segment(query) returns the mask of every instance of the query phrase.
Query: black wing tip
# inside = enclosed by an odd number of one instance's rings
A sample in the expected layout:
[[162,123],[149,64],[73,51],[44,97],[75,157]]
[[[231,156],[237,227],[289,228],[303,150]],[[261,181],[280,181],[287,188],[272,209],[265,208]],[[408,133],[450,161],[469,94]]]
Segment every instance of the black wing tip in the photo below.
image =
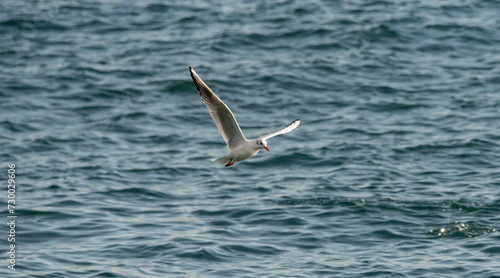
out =
[[292,125],[297,124],[297,127],[300,123],[300,119],[297,119],[295,120],[288,125],[287,127]]
[[297,121],[300,125],[300,119],[297,119],[293,121],[284,128],[286,128],[296,123]]
[[[189,67],[189,71],[192,78],[195,83],[196,84],[197,84],[195,74],[193,69],[190,65]],[[198,84],[197,87],[198,89]]]
[[[203,96],[206,95],[205,90],[202,86],[203,84],[203,82],[194,71],[192,67],[190,66],[189,65],[190,75],[194,83],[199,94],[202,98],[203,100]],[[205,84],[204,86],[206,86]],[[210,90],[209,88],[208,90]]]

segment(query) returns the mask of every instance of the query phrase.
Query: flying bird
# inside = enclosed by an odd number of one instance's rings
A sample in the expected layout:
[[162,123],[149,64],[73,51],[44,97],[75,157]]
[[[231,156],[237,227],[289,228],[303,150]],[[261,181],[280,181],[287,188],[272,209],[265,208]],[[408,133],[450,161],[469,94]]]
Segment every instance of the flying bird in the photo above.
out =
[[212,118],[219,130],[226,143],[229,150],[229,154],[222,157],[212,159],[213,162],[223,164],[227,167],[232,165],[236,162],[244,160],[254,156],[258,153],[260,149],[265,149],[269,151],[267,144],[267,140],[273,137],[290,132],[299,126],[301,120],[297,119],[285,127],[278,131],[263,135],[255,139],[247,140],[243,134],[233,114],[229,108],[204,82],[197,74],[192,67],[189,67],[190,74],[203,101],[207,107]]

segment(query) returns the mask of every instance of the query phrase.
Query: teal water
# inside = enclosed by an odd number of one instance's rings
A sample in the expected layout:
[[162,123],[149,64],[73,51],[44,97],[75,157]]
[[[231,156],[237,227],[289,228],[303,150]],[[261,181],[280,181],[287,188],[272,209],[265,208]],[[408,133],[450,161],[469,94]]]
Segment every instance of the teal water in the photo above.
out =
[[[7,270],[8,225],[0,229],[1,277],[500,277],[500,18],[499,1],[305,1],[121,1],[6,1],[0,1],[0,112],[0,163],[6,185],[7,163],[16,163],[17,199],[16,271]],[[209,161],[228,152],[189,76],[190,65],[231,108],[248,139],[279,129],[298,117],[303,122],[294,132],[268,140],[270,150],[226,169]],[[6,223],[7,188],[3,186],[2,214]]]

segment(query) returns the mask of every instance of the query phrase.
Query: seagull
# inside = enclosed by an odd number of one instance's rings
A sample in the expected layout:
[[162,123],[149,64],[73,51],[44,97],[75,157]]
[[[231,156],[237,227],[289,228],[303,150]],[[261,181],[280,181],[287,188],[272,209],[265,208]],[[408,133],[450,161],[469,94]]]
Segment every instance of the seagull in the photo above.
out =
[[254,156],[258,153],[260,149],[265,149],[269,152],[267,145],[267,140],[275,136],[288,133],[298,127],[301,119],[297,119],[285,127],[278,131],[263,135],[255,139],[247,140],[243,134],[233,114],[229,108],[204,82],[197,74],[192,67],[188,68],[200,96],[207,107],[212,118],[227,144],[227,147],[230,151],[228,155],[210,160],[217,163],[223,164],[227,167],[232,165],[236,162],[244,160]]

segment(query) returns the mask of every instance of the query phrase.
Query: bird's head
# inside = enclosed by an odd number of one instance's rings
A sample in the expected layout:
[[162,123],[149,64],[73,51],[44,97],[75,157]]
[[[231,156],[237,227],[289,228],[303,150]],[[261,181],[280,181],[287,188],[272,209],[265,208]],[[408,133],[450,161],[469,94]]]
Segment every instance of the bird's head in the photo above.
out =
[[267,142],[264,140],[257,140],[257,142],[256,142],[259,147],[265,149],[269,152],[269,150],[267,146]]

